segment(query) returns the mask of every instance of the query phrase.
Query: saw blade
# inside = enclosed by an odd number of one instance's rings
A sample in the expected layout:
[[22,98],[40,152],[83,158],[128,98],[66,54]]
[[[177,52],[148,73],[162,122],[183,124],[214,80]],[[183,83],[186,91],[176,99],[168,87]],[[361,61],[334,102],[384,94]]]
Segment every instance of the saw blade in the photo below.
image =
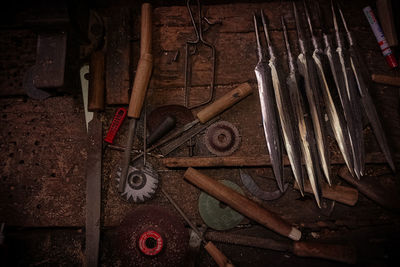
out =
[[218,156],[228,156],[234,153],[238,149],[240,142],[240,135],[238,130],[233,124],[226,121],[220,121],[213,124],[208,128],[204,137],[204,142],[208,150],[212,153]]
[[[213,197],[204,192],[203,191],[200,195],[198,204],[199,208],[199,212],[201,217],[207,226],[216,230],[228,230],[233,228],[239,224],[243,220],[244,216],[234,210]],[[244,196],[243,190],[236,184],[228,180],[220,180],[221,183],[233,189]]]
[[[155,193],[158,186],[158,174],[152,167],[149,163],[144,167],[137,167],[129,166],[128,171],[127,179],[125,189],[120,195],[123,199],[129,202],[143,202],[146,200],[151,198]],[[116,179],[116,188],[118,188],[120,180],[121,174],[121,168],[119,168],[117,172]]]
[[240,170],[240,177],[242,181],[244,186],[256,197],[260,198],[260,199],[269,201],[271,200],[275,200],[281,197],[286,191],[288,187],[288,183],[284,183],[284,190],[282,193],[279,189],[271,192],[263,191],[256,183],[253,179],[248,173],[241,169]]
[[117,230],[116,246],[121,256],[122,266],[176,266],[185,266],[186,253],[189,247],[189,233],[185,227],[180,217],[166,209],[158,206],[150,205],[140,205],[127,215]]

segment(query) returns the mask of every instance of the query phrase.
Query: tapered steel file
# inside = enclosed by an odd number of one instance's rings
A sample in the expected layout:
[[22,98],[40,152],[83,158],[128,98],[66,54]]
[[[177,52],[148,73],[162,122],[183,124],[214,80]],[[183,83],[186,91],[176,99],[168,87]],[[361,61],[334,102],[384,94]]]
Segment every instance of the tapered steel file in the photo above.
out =
[[299,142],[299,132],[296,126],[295,128],[297,118],[295,116],[291,105],[288,91],[283,78],[283,72],[279,64],[271,41],[269,35],[266,20],[263,11],[261,11],[261,16],[270,58],[269,60],[269,64],[271,71],[271,75],[275,96],[283,137],[283,139],[286,150],[294,175],[296,181],[299,185],[302,192],[303,184],[303,178],[301,158],[301,150]]
[[339,30],[339,29],[333,4],[331,1],[331,6],[337,44],[336,54],[337,54],[340,67],[336,67],[337,69],[338,76],[341,76],[341,84],[337,86],[345,117],[348,124],[348,129],[352,148],[354,167],[355,174],[359,178],[363,175],[365,167],[363,133],[361,117],[362,113],[360,103],[360,98],[357,92],[357,87],[351,67],[350,62],[350,57],[348,51],[345,49],[343,39]]
[[267,62],[264,52],[262,48],[258,28],[257,17],[254,14],[253,19],[257,42],[258,62],[255,68],[255,72],[258,84],[258,88],[260,101],[264,132],[269,153],[270,156],[274,174],[279,188],[282,192],[284,190],[283,185],[283,175],[282,152],[279,130],[279,123],[278,125],[276,110],[274,102],[274,94],[271,76],[271,69]]
[[286,81],[290,95],[291,101],[296,115],[301,141],[301,147],[308,176],[316,201],[319,207],[321,202],[321,192],[318,179],[322,175],[319,167],[318,154],[315,142],[312,123],[310,118],[307,114],[307,108],[305,104],[299,84],[299,75],[291,51],[288,37],[285,23],[283,17],[281,17],[286,48],[289,67],[289,74]]
[[392,170],[395,171],[395,167],[392,156],[390,151],[385,133],[375,106],[371,97],[369,93],[369,88],[371,87],[371,83],[370,76],[366,67],[367,65],[363,61],[356,46],[354,38],[352,34],[349,30],[341,9],[339,7],[339,12],[341,16],[344,26],[346,30],[348,40],[350,45],[349,49],[351,62],[351,66],[356,79],[363,106],[367,116],[370,122],[375,135],[379,145],[387,160]]
[[300,18],[299,18],[295,2],[293,2],[293,6],[300,50],[298,57],[297,63],[300,74],[304,77],[305,88],[307,99],[309,104],[310,112],[313,124],[315,137],[321,166],[328,183],[331,184],[331,180],[330,159],[326,137],[326,132],[323,115],[322,108],[319,101],[320,100],[319,83],[317,73],[313,64],[312,56],[309,52],[309,48],[305,38],[305,34],[301,26]]
[[353,160],[351,150],[351,146],[346,123],[343,115],[341,112],[341,106],[335,102],[331,92],[336,92],[337,90],[332,76],[327,57],[324,53],[314,32],[310,16],[305,1],[304,2],[304,7],[307,20],[312,39],[313,47],[314,48],[313,55],[314,64],[319,80],[320,87],[324,101],[325,106],[331,127],[340,150],[347,165],[349,170],[353,171]]

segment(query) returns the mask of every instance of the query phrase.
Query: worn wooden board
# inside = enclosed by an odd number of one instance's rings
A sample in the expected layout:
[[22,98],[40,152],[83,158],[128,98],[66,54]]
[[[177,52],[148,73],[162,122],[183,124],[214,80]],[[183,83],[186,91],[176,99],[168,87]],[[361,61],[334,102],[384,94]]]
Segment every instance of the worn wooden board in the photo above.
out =
[[110,12],[110,17],[107,18],[107,27],[106,31],[107,41],[106,66],[106,103],[110,105],[120,104],[128,104],[129,100],[128,92],[130,88],[130,77],[131,39],[131,13],[129,8],[116,8]]
[[25,91],[23,87],[23,81],[25,73],[29,68],[35,64],[36,46],[37,39],[35,33],[29,30],[23,29],[16,30],[2,29],[0,31],[0,96],[21,95],[25,95]]
[[42,102],[18,98],[0,99],[1,114],[0,121],[0,166],[1,172],[0,195],[0,216],[7,225],[13,225],[33,227],[54,226],[79,226],[84,225],[85,185],[86,132],[82,105],[82,101],[71,97],[55,97]]
[[[9,225],[38,227],[69,226],[83,227],[84,223],[84,167],[86,135],[81,101],[70,97],[56,97],[40,102],[15,98],[1,98],[0,157],[1,176],[0,195],[0,214]],[[262,129],[255,79],[253,72],[256,59],[253,27],[251,17],[253,11],[263,8],[270,21],[272,38],[280,55],[281,64],[286,68],[279,16],[283,14],[288,24],[292,47],[297,51],[293,18],[289,2],[244,3],[204,6],[204,14],[212,21],[222,20],[222,24],[215,25],[206,31],[205,38],[216,44],[217,52],[216,99],[244,81],[249,81],[255,93],[221,115],[222,119],[230,121],[239,128],[242,139],[241,148],[233,155],[259,155],[267,152]],[[364,243],[368,246],[376,245],[382,249],[386,241],[393,241],[398,236],[399,216],[386,210],[361,195],[355,208],[336,203],[333,213],[329,216],[320,213],[310,195],[302,199],[299,193],[290,187],[287,193],[277,201],[261,202],[245,191],[246,195],[302,229],[304,236],[307,240],[319,240],[360,241],[366,233],[370,233],[369,241]],[[184,5],[158,7],[154,8],[153,40],[154,70],[147,100],[149,110],[161,105],[172,104],[183,104],[184,48],[186,40],[195,37]],[[115,187],[115,172],[121,160],[122,153],[105,148],[102,190],[102,265],[118,266],[113,243],[115,236],[112,232],[128,212],[137,207],[121,200]],[[28,246],[32,263],[51,263],[80,264],[82,259],[83,233],[62,229],[61,239],[47,234],[41,237],[30,234],[29,241],[37,238],[46,245],[44,250],[55,249],[54,253],[43,253],[39,246]],[[374,72],[390,74],[373,36],[360,10],[363,6],[375,2],[356,0],[345,6],[344,11],[358,39],[369,68]],[[292,266],[342,266],[336,263],[306,259],[299,259],[288,254],[216,244],[238,265],[260,266],[268,261],[271,265]],[[183,180],[183,170],[173,171],[165,169],[155,158],[148,158],[160,173],[161,185],[179,204],[192,220],[198,224],[204,224],[198,213],[197,204],[200,191]],[[391,147],[396,151],[400,151],[399,103],[398,89],[377,85],[371,91],[387,131]],[[265,178],[255,177],[256,182],[265,190],[277,189],[270,168],[249,168],[251,175],[260,175]],[[372,165],[367,168],[367,174],[376,175],[386,186],[397,187],[396,182],[386,165]],[[237,169],[233,168],[203,170],[214,179],[229,179],[242,186]],[[1,83],[12,90],[21,90],[17,83],[7,86],[9,70],[21,69],[22,64],[2,63]],[[367,152],[380,151],[368,126],[365,130]],[[109,126],[116,110],[108,106],[103,117],[104,133]],[[276,237],[267,228],[251,226],[250,230],[255,235]],[[158,191],[153,199],[147,203],[171,207],[167,200]],[[209,155],[203,144],[203,135],[198,135],[195,155]],[[126,143],[127,127],[125,122],[114,143],[122,146]],[[206,88],[202,86],[194,88],[192,101],[201,101]],[[202,250],[200,267],[213,265],[212,259]],[[133,51],[138,51],[138,24],[134,22]],[[206,78],[206,58],[200,58],[198,66],[205,70],[197,79],[201,81]],[[184,146],[170,155],[176,156],[187,156],[188,148]],[[330,138],[331,155],[337,157],[338,151],[335,142]],[[388,262],[387,257],[373,258],[373,263]],[[138,129],[138,137],[134,145],[139,149],[142,133]],[[288,168],[284,176],[290,181],[294,181]],[[250,227],[253,223],[245,219],[242,228]],[[347,184],[335,176],[334,183]],[[173,61],[176,51],[180,51],[177,60]],[[0,52],[2,58],[15,62]],[[21,74],[16,74],[15,80],[21,79]],[[54,228],[44,230],[54,234]],[[33,56],[23,53],[25,59]],[[324,1],[323,8],[327,7],[328,1]],[[135,69],[135,57],[131,69]],[[356,234],[359,228],[364,234]],[[370,254],[363,252],[366,259]]]

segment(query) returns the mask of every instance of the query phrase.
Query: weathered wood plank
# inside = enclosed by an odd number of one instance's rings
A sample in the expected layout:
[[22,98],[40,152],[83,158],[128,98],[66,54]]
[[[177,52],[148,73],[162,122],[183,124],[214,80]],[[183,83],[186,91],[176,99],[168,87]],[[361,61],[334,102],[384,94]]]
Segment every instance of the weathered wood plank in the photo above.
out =
[[127,104],[129,101],[129,97],[128,93],[130,84],[130,66],[131,44],[130,40],[131,36],[130,8],[115,8],[108,19],[107,28],[107,42],[106,65],[106,103],[110,105],[119,104]]
[[[244,3],[208,6],[203,7],[203,14],[213,22],[218,21],[222,23],[207,27],[203,38],[215,46],[217,62],[216,69],[216,85],[223,85],[251,81],[255,81],[254,68],[257,61],[254,28],[252,18],[253,12],[263,9],[268,19],[271,38],[279,56],[279,63],[286,69],[286,58],[280,17],[284,15],[289,31],[289,38],[295,55],[297,51],[297,40],[291,2],[275,2],[263,3]],[[150,87],[158,88],[184,87],[185,58],[185,45],[188,40],[193,40],[195,36],[188,12],[185,6],[173,6],[171,7],[159,7],[154,10],[154,69]],[[354,32],[366,56],[366,60],[370,69],[374,71],[382,68],[387,70],[384,59],[381,55],[373,35],[362,12],[356,12],[354,16],[347,15],[349,25]],[[202,51],[201,55],[195,58],[193,75],[194,85],[206,85],[210,83],[210,74],[211,68],[209,51]],[[172,61],[170,53],[180,52],[177,61]],[[330,15],[328,2],[323,2],[322,7]],[[313,20],[315,26],[320,25],[315,14]],[[327,20],[328,26],[332,27],[331,16]],[[302,14],[302,4],[300,8]]]
[[86,133],[82,106],[82,101],[77,101],[70,97],[55,97],[42,101],[15,99],[17,98],[0,99],[1,114],[0,121],[0,168],[1,172],[0,195],[0,215],[8,225],[31,226],[80,226],[84,224],[85,184]]

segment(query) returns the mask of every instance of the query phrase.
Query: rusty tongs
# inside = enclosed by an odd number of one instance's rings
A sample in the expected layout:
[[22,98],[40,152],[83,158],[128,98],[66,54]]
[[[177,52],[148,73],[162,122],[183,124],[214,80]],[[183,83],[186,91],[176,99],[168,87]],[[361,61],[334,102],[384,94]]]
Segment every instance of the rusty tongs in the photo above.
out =
[[[202,20],[204,19],[208,25],[213,25],[208,20],[202,16],[200,0],[196,0],[197,4],[198,11],[197,13],[198,21],[195,20],[192,10],[190,6],[190,0],[186,1],[188,11],[195,31],[196,36],[196,40],[191,40],[186,42],[185,53],[186,51],[185,64],[185,96],[184,98],[185,102],[185,106],[190,109],[205,105],[212,101],[214,93],[215,73],[215,64],[216,58],[215,47],[210,43],[204,40],[203,35]],[[192,67],[189,62],[191,57],[197,53],[199,44],[203,45],[211,50],[211,60],[212,68],[211,70],[212,74],[211,81],[209,87],[209,91],[208,98],[204,101],[200,103],[190,106],[189,103],[190,89],[192,85],[191,83],[192,73]],[[194,46],[194,49],[189,49]]]

